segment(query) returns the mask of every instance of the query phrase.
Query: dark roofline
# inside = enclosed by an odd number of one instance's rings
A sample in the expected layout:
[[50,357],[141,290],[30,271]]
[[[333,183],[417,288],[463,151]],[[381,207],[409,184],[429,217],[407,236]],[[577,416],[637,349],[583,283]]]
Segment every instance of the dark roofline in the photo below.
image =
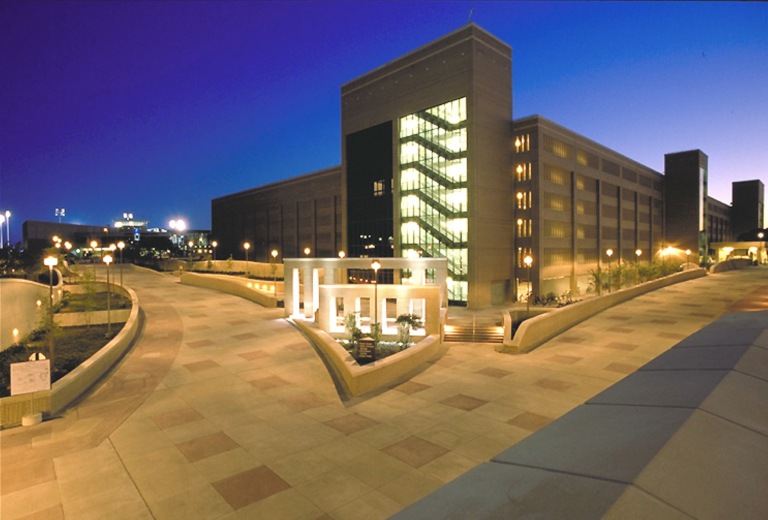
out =
[[219,201],[242,196],[257,192],[263,191],[306,181],[316,177],[318,178],[341,173],[341,165],[331,167],[281,180],[273,182],[265,185],[259,186],[234,193],[222,196],[212,199],[212,203]]

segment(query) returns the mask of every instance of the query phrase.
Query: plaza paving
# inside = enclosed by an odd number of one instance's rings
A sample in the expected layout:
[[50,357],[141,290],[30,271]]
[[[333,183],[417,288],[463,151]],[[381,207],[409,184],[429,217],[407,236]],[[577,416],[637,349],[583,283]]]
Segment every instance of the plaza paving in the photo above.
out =
[[388,390],[348,402],[342,401],[321,359],[301,334],[281,318],[282,310],[268,310],[236,297],[178,284],[176,277],[148,272],[126,271],[124,281],[138,293],[146,319],[142,338],[106,383],[63,417],[32,427],[0,431],[0,516],[4,519],[241,519],[384,519],[509,447],[613,384],[726,312],[768,308],[768,269],[753,268],[701,278],[644,295],[589,319],[525,356],[498,355],[493,345],[450,344],[417,375]]

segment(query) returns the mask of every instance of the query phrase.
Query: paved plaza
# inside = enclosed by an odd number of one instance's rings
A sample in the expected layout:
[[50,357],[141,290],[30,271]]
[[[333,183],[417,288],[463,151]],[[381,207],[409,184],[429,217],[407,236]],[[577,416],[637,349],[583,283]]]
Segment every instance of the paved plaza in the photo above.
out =
[[282,309],[265,309],[244,299],[178,283],[178,277],[145,271],[125,270],[125,281],[138,295],[146,319],[143,332],[137,344],[105,383],[62,417],[31,427],[0,431],[0,516],[3,520],[40,519],[268,519],[272,520],[385,519],[525,438],[603,390],[727,312],[768,308],[768,268],[750,268],[701,278],[646,294],[587,320],[526,355],[499,355],[493,345],[450,343],[415,376],[384,391],[343,402],[322,360],[298,330],[282,318]]

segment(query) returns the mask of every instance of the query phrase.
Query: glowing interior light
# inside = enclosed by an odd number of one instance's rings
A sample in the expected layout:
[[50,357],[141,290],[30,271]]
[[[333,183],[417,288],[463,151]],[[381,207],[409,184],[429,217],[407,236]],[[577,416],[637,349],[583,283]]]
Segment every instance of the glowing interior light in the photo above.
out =
[[447,222],[448,228],[454,232],[462,232],[467,233],[467,219],[452,219]]
[[419,257],[419,256],[418,252],[412,249],[409,249],[407,252],[407,257],[410,259],[414,259]]
[[453,151],[460,151],[461,149],[462,140],[460,134],[459,136],[455,136],[448,139],[446,143],[449,149]]
[[447,175],[453,179],[460,179],[465,176],[467,171],[465,159],[462,159],[451,164],[447,166]]
[[519,148],[521,146],[521,142],[519,138],[520,137],[516,138],[515,143],[516,148]]
[[403,199],[406,206],[406,207],[413,208],[419,205],[419,199],[417,196],[413,195],[409,195]]
[[522,165],[518,165],[516,170],[518,174],[521,174],[523,171]]
[[523,224],[523,220],[522,219],[518,219],[517,222],[518,225],[522,225]]

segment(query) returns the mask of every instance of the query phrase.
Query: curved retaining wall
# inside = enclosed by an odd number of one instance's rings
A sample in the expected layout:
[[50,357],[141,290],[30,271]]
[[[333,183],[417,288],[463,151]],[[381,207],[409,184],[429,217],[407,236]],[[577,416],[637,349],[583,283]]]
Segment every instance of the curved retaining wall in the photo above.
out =
[[387,357],[383,359],[366,365],[360,366],[346,350],[326,332],[310,326],[301,320],[295,320],[294,323],[309,336],[331,366],[349,396],[358,396],[382,387],[414,370],[433,356],[439,351],[442,344],[439,335],[433,334],[402,352]]
[[[38,327],[40,318],[36,302],[40,300],[43,304],[48,300],[50,288],[48,285],[21,279],[0,279],[0,325],[0,351],[4,350],[25,337]],[[54,303],[58,303],[61,299],[62,282],[63,278],[58,268],[58,283],[53,287]],[[14,329],[19,330],[17,335],[12,334]]]
[[207,288],[238,296],[249,300],[269,308],[275,308],[277,305],[277,301],[272,292],[254,288],[247,285],[257,283],[244,278],[225,275],[202,274],[192,273],[184,273],[180,279],[182,284]]
[[511,318],[505,312],[504,320],[505,338],[501,352],[512,353],[524,353],[531,350],[584,320],[601,312],[617,304],[631,299],[642,294],[664,287],[689,280],[706,276],[706,270],[698,268],[689,270],[645,283],[629,288],[591,298],[557,309],[524,321],[517,330],[513,339],[511,335]]
[[[35,393],[34,398],[34,412],[48,412],[52,415],[58,414],[83,395],[113,367],[131,346],[139,331],[141,326],[139,301],[134,291],[126,287],[113,286],[113,291],[122,293],[132,301],[132,306],[128,320],[122,330],[106,345],[74,370],[53,384],[50,391]],[[31,412],[29,394],[0,398],[0,426],[5,427],[20,425],[22,416]]]
[[753,264],[749,259],[739,258],[737,259],[732,259],[721,262],[715,264],[710,267],[710,273],[717,273],[724,272],[732,270],[741,269],[751,266]]

